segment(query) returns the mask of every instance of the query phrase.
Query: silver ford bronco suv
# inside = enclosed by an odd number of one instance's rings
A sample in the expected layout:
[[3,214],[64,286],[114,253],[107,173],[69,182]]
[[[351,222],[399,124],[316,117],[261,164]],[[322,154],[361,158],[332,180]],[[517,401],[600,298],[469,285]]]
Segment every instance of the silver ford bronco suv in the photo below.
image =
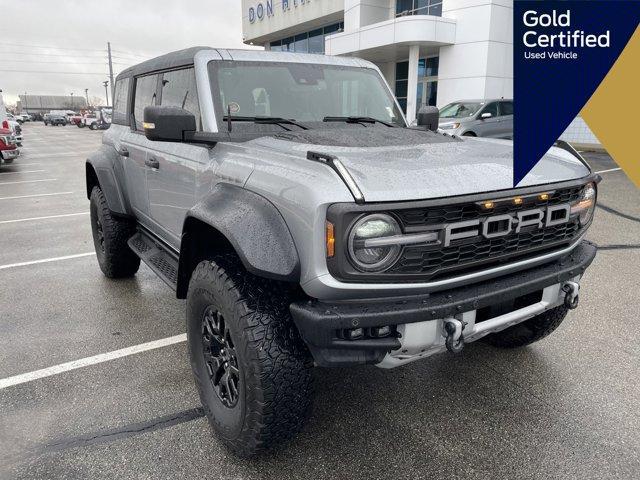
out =
[[596,255],[596,246],[583,239],[594,214],[598,179],[577,152],[564,143],[552,148],[519,185],[513,189],[513,144],[508,141],[455,137],[437,133],[437,112],[422,111],[416,128],[410,128],[377,66],[356,58],[198,47],[171,53],[127,69],[116,78],[112,127],[104,133],[102,146],[85,162],[92,231],[100,269],[110,279],[134,276],[142,260],[186,302],[186,325],[191,366],[204,409],[214,433],[237,455],[251,455],[291,438],[303,425],[311,410],[312,368],[368,364],[390,369],[442,352],[459,352],[468,343],[482,339],[499,348],[522,347],[549,335],[578,303],[579,280]]

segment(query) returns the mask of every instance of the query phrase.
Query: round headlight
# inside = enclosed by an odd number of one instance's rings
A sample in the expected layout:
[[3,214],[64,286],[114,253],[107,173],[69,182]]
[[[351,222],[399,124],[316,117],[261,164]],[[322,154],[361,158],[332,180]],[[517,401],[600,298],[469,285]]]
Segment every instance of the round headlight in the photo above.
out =
[[582,190],[579,199],[571,205],[571,214],[578,214],[580,223],[582,225],[586,225],[592,218],[595,209],[597,192],[594,184],[589,182]]
[[398,235],[402,233],[398,223],[391,216],[383,214],[373,214],[364,217],[357,221],[350,231],[348,247],[350,257],[355,266],[362,271],[373,272],[379,272],[391,266],[397,259],[400,253],[400,246],[396,244],[385,244],[384,238]]

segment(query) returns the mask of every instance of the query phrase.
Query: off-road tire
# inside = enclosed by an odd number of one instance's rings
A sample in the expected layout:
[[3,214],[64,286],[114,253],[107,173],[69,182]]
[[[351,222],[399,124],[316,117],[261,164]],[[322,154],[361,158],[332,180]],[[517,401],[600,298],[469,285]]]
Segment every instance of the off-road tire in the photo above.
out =
[[494,333],[485,337],[485,340],[493,346],[501,348],[516,348],[528,345],[544,338],[553,332],[562,322],[567,314],[568,310],[565,306],[561,306],[548,310],[537,316],[499,332]]
[[[291,286],[256,277],[245,270],[235,255],[224,255],[198,264],[191,277],[187,298],[187,328],[189,355],[197,389],[212,430],[228,449],[238,456],[247,457],[288,441],[301,430],[310,414],[312,399],[312,358],[301,338],[290,316]],[[203,319],[208,308],[215,308],[223,316],[233,344],[235,360],[239,370],[237,403],[230,407],[225,405],[215,389],[204,358]]]
[[[124,278],[133,276],[138,270],[140,265],[140,258],[128,247],[127,240],[135,234],[135,224],[127,219],[116,217],[110,211],[105,197],[100,187],[96,186],[92,190],[90,198],[90,217],[95,249],[99,265],[103,273],[109,278]],[[102,232],[102,242],[99,236]]]

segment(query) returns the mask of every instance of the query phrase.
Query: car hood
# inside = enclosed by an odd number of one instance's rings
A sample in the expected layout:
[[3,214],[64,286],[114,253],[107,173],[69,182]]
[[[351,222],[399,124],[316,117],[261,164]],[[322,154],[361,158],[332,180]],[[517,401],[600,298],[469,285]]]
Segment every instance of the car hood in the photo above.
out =
[[[362,192],[367,202],[378,202],[428,199],[513,189],[513,142],[502,140],[475,138],[460,139],[429,132],[401,133],[397,142],[392,139],[382,140],[371,131],[367,134],[376,146],[362,146],[362,140],[354,130],[345,137],[344,133],[334,133],[330,141],[326,134],[307,131],[261,138],[253,141],[261,147],[304,158],[309,150],[335,156],[344,164]],[[590,174],[589,167],[565,151],[554,147],[548,151],[532,170],[517,186],[524,187],[560,182],[581,178]],[[375,129],[389,136],[391,130],[404,131],[409,129]],[[344,144],[359,144],[353,147]],[[393,145],[378,145],[390,142]],[[354,134],[356,138],[348,140]]]

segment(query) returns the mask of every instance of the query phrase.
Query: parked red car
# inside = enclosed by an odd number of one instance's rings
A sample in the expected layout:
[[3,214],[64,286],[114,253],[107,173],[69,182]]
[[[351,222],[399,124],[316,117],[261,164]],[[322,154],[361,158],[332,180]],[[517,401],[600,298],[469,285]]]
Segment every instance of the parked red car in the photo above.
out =
[[0,129],[0,164],[7,163],[12,163],[20,154],[16,142],[15,138],[12,133],[10,129]]

